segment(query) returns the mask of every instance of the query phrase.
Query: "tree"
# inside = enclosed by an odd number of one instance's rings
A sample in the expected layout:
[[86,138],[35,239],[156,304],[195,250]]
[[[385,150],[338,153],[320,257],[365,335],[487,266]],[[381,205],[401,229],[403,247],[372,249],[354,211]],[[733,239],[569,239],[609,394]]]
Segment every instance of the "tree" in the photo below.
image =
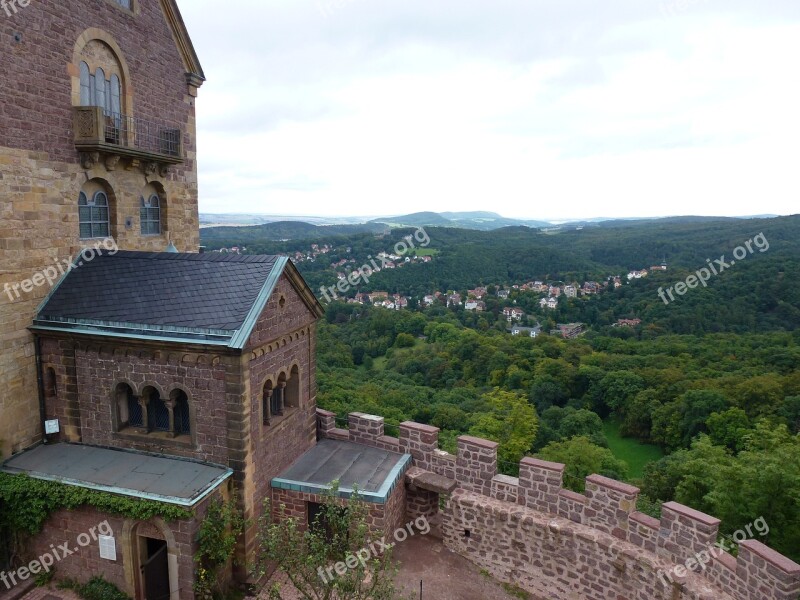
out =
[[699,433],[708,433],[706,422],[711,414],[725,410],[729,405],[727,398],[719,392],[712,390],[691,390],[683,394],[680,399],[682,416],[681,426],[684,446],[688,446]]
[[708,418],[707,425],[712,442],[717,445],[725,446],[734,452],[740,450],[744,447],[745,441],[745,437],[751,430],[750,421],[744,411],[738,408],[732,408],[724,412],[711,414]]
[[578,492],[583,492],[585,488],[585,478],[593,473],[619,480],[623,480],[627,477],[628,467],[625,462],[615,458],[612,451],[593,444],[587,436],[578,436],[562,442],[554,442],[548,445],[539,453],[539,457],[545,460],[565,464],[565,487]]
[[800,396],[791,396],[785,398],[778,412],[779,416],[784,419],[791,432],[795,434],[800,433]]
[[[330,488],[323,496],[322,508],[306,529],[297,517],[287,516],[284,506],[280,506],[277,522],[272,521],[268,503],[260,523],[257,576],[265,575],[269,565],[277,565],[277,570],[282,571],[304,600],[394,600],[400,597],[393,581],[397,570],[391,558],[391,547],[380,554],[372,553],[371,546],[380,537],[379,533],[370,532],[368,524],[369,508],[356,491],[347,502],[338,497],[338,482],[333,482]],[[279,600],[288,597],[278,584],[274,584],[269,591],[269,600]]]
[[470,431],[471,435],[482,437],[498,442],[500,446],[498,453],[498,460],[506,466],[507,470],[514,471],[522,457],[531,449],[538,430],[538,418],[535,410],[524,397],[517,393],[497,389],[483,395],[490,408],[489,412],[480,416]]

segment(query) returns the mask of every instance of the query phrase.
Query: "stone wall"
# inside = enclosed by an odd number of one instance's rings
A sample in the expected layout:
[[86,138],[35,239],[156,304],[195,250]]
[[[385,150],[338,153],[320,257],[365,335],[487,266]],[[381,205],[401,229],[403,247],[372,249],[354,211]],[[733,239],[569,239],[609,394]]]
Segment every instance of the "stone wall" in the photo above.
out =
[[[390,494],[385,504],[366,502],[369,509],[367,521],[370,531],[389,537],[406,523],[405,516],[405,486],[401,482]],[[281,489],[275,489],[272,494],[273,500],[273,517],[277,518],[282,514],[288,517],[297,519],[302,526],[307,524],[309,503],[323,504],[325,500],[324,496],[317,494]]]
[[[282,274],[247,344],[244,359],[246,363],[244,413],[244,438],[248,453],[242,465],[240,486],[245,516],[249,521],[244,543],[248,556],[255,551],[258,517],[262,514],[264,501],[272,499],[271,481],[314,445],[316,438],[315,408],[316,404],[316,318],[286,275]],[[275,387],[281,374],[289,377],[293,367],[297,367],[300,380],[298,407],[285,407],[284,416],[272,417],[269,425],[264,425],[262,400],[265,383],[270,380]]]
[[[235,389],[242,376],[239,357],[231,355],[197,354],[197,348],[161,347],[155,344],[109,343],[95,343],[54,336],[42,339],[42,365],[45,373],[52,368],[55,374],[55,394],[46,399],[46,417],[60,420],[63,432],[52,441],[67,441],[111,447],[126,448],[192,458],[229,466],[229,422],[242,409]],[[192,431],[191,439],[175,439],[168,433],[139,434],[129,429],[117,431],[114,414],[115,406],[114,392],[118,383],[126,383],[139,395],[146,386],[156,387],[162,398],[168,398],[171,390],[180,389],[187,393],[191,415]]]
[[[336,429],[335,414],[317,409],[318,435],[382,447],[391,446],[413,457],[413,465],[406,477],[419,478],[423,471],[454,480],[457,489],[447,501],[443,517],[445,544],[504,581],[514,583],[541,599],[588,600],[796,600],[800,594],[800,566],[754,539],[741,542],[737,558],[715,546],[721,521],[674,502],[663,504],[661,520],[636,511],[639,488],[597,475],[587,477],[584,495],[562,488],[564,465],[531,458],[521,460],[519,478],[496,474],[497,444],[468,436],[459,437],[457,457],[438,449],[438,428],[414,423],[401,423],[398,438],[385,438],[383,418],[354,412],[349,417],[349,429]],[[431,494],[411,491],[408,503],[410,514],[430,513],[433,504]]]
[[[47,267],[62,263],[78,253],[86,244],[79,239],[77,202],[80,189],[89,180],[102,181],[111,192],[111,229],[119,248],[127,250],[164,250],[169,235],[181,251],[197,251],[199,244],[197,189],[195,103],[196,88],[187,85],[186,68],[159,0],[137,0],[133,14],[112,1],[87,3],[80,0],[56,2],[33,2],[0,19],[0,47],[4,48],[0,70],[0,160],[0,288],[30,279]],[[157,172],[146,176],[142,169],[122,164],[110,171],[103,163],[84,168],[74,144],[72,108],[79,100],[78,63],[84,45],[98,38],[114,44],[127,69],[123,105],[135,117],[172,124],[183,131],[184,164],[172,167],[165,176]],[[41,438],[33,341],[27,329],[39,303],[50,290],[50,285],[40,285],[25,293],[0,296],[0,450],[4,455],[24,449]],[[149,182],[163,189],[166,201],[163,235],[142,237],[139,224],[139,197]]]
[[[193,589],[195,565],[192,558],[198,549],[196,539],[198,529],[212,499],[221,497],[224,490],[220,489],[201,502],[193,511],[196,518],[166,523],[160,517],[140,522],[104,513],[89,507],[58,511],[51,516],[40,533],[26,542],[22,556],[25,561],[33,560],[65,545],[72,553],[55,562],[56,581],[71,578],[84,583],[96,575],[101,575],[132,597],[143,597],[139,572],[139,537],[147,537],[167,541],[170,567],[171,600],[193,600],[195,596]],[[108,560],[100,557],[99,534],[108,533],[108,527],[113,533],[116,549],[116,560]],[[59,559],[65,554],[59,550]]]

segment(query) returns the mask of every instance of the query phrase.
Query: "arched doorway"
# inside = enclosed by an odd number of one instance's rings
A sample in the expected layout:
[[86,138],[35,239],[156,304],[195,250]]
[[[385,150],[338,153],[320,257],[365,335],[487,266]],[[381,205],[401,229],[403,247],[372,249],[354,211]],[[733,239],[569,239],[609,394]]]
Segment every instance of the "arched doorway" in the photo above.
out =
[[126,523],[126,527],[129,531],[128,535],[132,568],[129,573],[129,579],[133,585],[136,600],[179,600],[177,548],[173,534],[159,518],[150,522]]

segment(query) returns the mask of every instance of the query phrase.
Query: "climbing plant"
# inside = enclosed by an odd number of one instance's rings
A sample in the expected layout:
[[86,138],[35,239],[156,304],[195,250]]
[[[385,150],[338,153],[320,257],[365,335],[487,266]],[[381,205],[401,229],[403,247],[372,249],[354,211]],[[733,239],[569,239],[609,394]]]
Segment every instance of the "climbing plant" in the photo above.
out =
[[126,497],[106,492],[76,487],[61,483],[32,478],[26,475],[15,475],[0,472],[0,529],[5,528],[15,534],[23,533],[34,535],[40,532],[50,515],[60,509],[74,509],[84,506],[91,506],[102,512],[137,520],[146,520],[158,516],[169,522],[184,519],[191,518],[192,514],[190,510],[160,502]]
[[199,600],[208,600],[226,597],[225,581],[223,574],[225,568],[233,558],[237,542],[247,524],[237,505],[237,498],[235,494],[227,501],[214,500],[210,503],[198,533],[198,550],[194,558],[197,565],[197,570],[194,588]]

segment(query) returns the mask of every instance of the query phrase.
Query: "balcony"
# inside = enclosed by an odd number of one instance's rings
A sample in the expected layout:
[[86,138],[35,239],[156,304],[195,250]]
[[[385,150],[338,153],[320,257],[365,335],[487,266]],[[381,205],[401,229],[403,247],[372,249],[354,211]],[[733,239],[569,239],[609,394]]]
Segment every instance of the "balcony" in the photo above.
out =
[[114,171],[122,161],[124,166],[129,169],[142,168],[146,174],[152,174],[158,171],[163,177],[171,165],[183,163],[182,133],[180,128],[164,123],[155,122],[120,114],[106,112],[102,107],[74,107],[74,136],[76,149],[80,152],[82,168],[89,169],[103,160],[108,170]]

